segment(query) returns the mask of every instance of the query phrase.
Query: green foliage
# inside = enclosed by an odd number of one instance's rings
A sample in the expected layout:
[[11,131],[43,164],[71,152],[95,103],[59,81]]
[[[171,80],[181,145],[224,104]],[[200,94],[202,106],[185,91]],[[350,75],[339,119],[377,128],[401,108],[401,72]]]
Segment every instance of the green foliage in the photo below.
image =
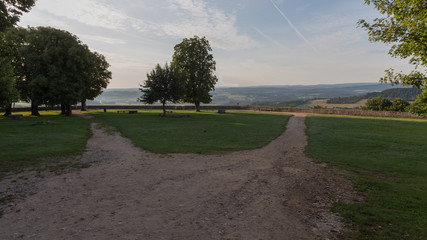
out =
[[85,69],[84,73],[85,75],[83,79],[82,88],[82,93],[81,100],[85,100],[87,99],[92,100],[102,93],[102,90],[108,86],[109,81],[112,77],[112,73],[107,69],[111,66],[107,61],[103,55],[97,52],[92,52],[88,49],[86,45],[83,45],[86,51],[86,57],[85,61],[86,63],[84,69]]
[[346,97],[331,98],[327,100],[328,105],[329,104],[349,104],[356,103],[364,99],[368,99],[370,98],[377,97],[393,99],[400,98],[406,101],[411,101],[415,100],[418,95],[421,94],[422,90],[418,89],[410,88],[394,88],[392,89],[388,89],[381,92],[374,92],[363,95],[354,96]]
[[361,107],[362,110],[383,111],[397,111],[404,112],[406,111],[409,104],[408,102],[399,98],[397,98],[392,101],[391,101],[387,98],[375,97],[368,99],[368,100],[365,105],[366,106]]
[[8,59],[0,56],[0,108],[5,108],[11,105],[13,101],[17,101],[19,95],[16,86],[16,82],[13,76],[13,69]]
[[424,0],[366,0],[365,4],[373,4],[378,11],[382,14],[388,15],[383,18],[379,18],[375,19],[373,24],[369,24],[364,20],[359,20],[359,25],[367,30],[370,37],[370,41],[377,42],[379,41],[388,44],[393,44],[389,52],[392,57],[409,58],[409,63],[415,66],[415,70],[409,74],[395,73],[393,69],[386,70],[386,76],[380,80],[383,82],[389,82],[392,84],[402,84],[406,86],[412,86],[425,89],[422,91],[427,91],[427,78],[424,72],[417,70],[420,68],[426,71],[427,63],[427,46],[426,42],[427,38],[427,2]]
[[399,98],[395,98],[397,99],[393,100],[392,105],[388,110],[391,111],[405,112],[410,104],[406,101]]
[[365,110],[382,111],[386,111],[392,106],[392,102],[387,98],[375,97],[376,98],[372,98],[368,99],[364,107],[361,107],[361,109]]
[[19,19],[23,12],[28,12],[35,4],[36,0],[4,0],[0,1],[0,33],[8,28],[13,27],[19,20]]
[[[13,64],[13,72],[17,82],[21,100],[26,101],[31,100],[32,108],[42,104],[51,105],[56,105],[61,104],[66,106],[70,106],[86,98],[92,99],[101,93],[102,89],[106,87],[111,76],[111,72],[108,71],[109,65],[103,56],[97,53],[92,53],[87,46],[81,43],[76,36],[66,31],[61,30],[48,27],[26,28],[12,29],[1,35],[1,45],[6,47],[2,50],[2,55],[10,59]],[[37,110],[32,112],[37,115]],[[70,114],[71,108],[68,108]]]
[[425,117],[427,117],[427,87],[417,98],[413,104],[409,107],[409,112],[412,113]]
[[427,121],[419,120],[400,120],[346,117],[313,116],[306,119],[307,126],[308,144],[306,151],[309,156],[320,161],[328,163],[348,171],[349,178],[353,180],[360,193],[364,198],[363,202],[345,203],[341,202],[334,205],[333,209],[341,214],[354,231],[347,233],[346,239],[427,239],[427,233],[427,180],[427,160],[426,156],[427,148]]
[[158,63],[151,73],[147,75],[147,79],[143,85],[141,85],[140,91],[144,94],[138,100],[145,103],[152,104],[159,101],[163,106],[163,116],[166,114],[165,105],[168,102],[176,103],[182,99],[185,89],[183,78],[180,75],[176,68],[170,68],[167,63],[166,63],[163,69]]
[[42,104],[53,105],[60,104],[71,105],[77,103],[80,99],[80,81],[83,77],[85,63],[84,59],[85,49],[81,47],[81,43],[78,41],[77,37],[68,32],[52,28],[38,27],[40,28],[29,28],[26,40],[27,44],[21,49],[25,58],[25,65],[28,72],[26,76],[27,81],[31,90],[31,100],[39,105]]
[[28,117],[28,113],[24,113],[24,119],[20,120],[8,120],[4,118],[0,118],[0,131],[3,135],[0,139],[0,172],[5,172],[17,169],[23,167],[27,167],[37,165],[43,161],[43,157],[57,156],[76,155],[82,153],[86,146],[87,141],[91,135],[90,130],[90,121],[79,117],[65,117],[59,116],[59,112],[46,112],[44,116],[36,117]]
[[227,114],[218,114],[212,111],[205,111],[197,114],[189,111],[174,111],[174,114],[189,114],[188,118],[174,118],[170,115],[162,118],[158,117],[159,111],[151,111],[137,114],[127,114],[95,112],[88,112],[94,115],[96,119],[107,125],[114,126],[123,136],[132,140],[135,145],[149,151],[159,153],[193,153],[208,154],[223,153],[241,150],[257,148],[264,146],[277,137],[284,131],[288,120],[290,116],[281,114],[271,114],[247,112],[239,112],[227,111]]
[[194,103],[198,112],[199,110],[200,103],[210,103],[212,100],[212,95],[210,95],[210,91],[214,90],[215,85],[218,80],[214,73],[216,69],[216,63],[213,59],[213,55],[208,52],[212,51],[208,40],[205,37],[201,38],[194,36],[193,38],[185,39],[174,47],[175,52],[174,53],[171,65],[172,68],[176,68],[182,74],[186,81],[186,92],[183,99],[185,102]]

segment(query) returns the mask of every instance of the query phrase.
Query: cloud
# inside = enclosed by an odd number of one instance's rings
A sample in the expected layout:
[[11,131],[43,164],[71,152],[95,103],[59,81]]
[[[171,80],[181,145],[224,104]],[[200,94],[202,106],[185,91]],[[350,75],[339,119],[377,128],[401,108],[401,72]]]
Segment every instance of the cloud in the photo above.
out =
[[263,32],[259,29],[255,27],[254,26],[255,32],[256,30],[259,34],[273,43],[277,46],[283,49],[288,50],[289,50],[289,49],[279,42],[275,40],[271,37]]
[[306,38],[298,29],[290,20],[280,8],[275,4],[273,0],[270,0],[270,1],[276,9],[282,16],[287,22],[294,31],[308,44],[315,52],[319,52],[317,50]]
[[81,34],[79,34],[79,38],[82,40],[90,40],[104,43],[109,44],[115,45],[118,44],[125,44],[127,43],[125,40],[121,39],[105,37],[97,35]]
[[[228,13],[202,0],[171,0],[163,1],[147,0],[143,2],[131,3],[125,0],[123,4],[104,0],[75,0],[71,1],[61,0],[41,0],[37,3],[36,8],[66,22],[67,19],[79,22],[86,25],[121,32],[131,32],[141,36],[142,33],[145,37],[156,38],[162,37],[177,38],[193,37],[194,35],[205,36],[208,38],[214,48],[229,50],[245,49],[257,46],[257,42],[253,40],[246,34],[239,32],[236,25],[236,14]],[[111,42],[106,39],[103,42]]]
[[249,48],[259,45],[258,43],[251,39],[248,35],[239,33],[236,27],[236,16],[232,14],[227,14],[223,11],[207,4],[206,2],[198,0],[169,0],[169,4],[168,8],[174,11],[175,17],[175,21],[166,23],[161,26],[161,28],[166,35],[179,38],[190,37],[197,35],[206,36],[214,47],[226,50],[233,50]]
[[57,0],[45,0],[41,1],[38,1],[36,6],[38,9],[46,11],[53,15],[68,18],[92,26],[115,30],[122,30],[131,27],[139,30],[143,30],[145,25],[141,20],[127,16],[125,12],[116,9],[101,0],[75,0],[71,1]]

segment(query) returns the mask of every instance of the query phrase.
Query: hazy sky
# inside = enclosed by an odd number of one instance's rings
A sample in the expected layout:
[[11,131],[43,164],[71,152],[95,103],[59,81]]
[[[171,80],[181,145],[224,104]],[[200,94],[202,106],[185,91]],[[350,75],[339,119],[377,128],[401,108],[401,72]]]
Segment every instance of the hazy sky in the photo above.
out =
[[408,64],[404,61],[394,59],[387,55],[388,47],[381,43],[370,43],[365,31],[357,27],[357,20],[362,19],[371,20],[379,15],[372,6],[363,5],[365,0],[196,0],[38,0],[35,7],[21,18],[20,26],[49,26],[66,30],[76,35],[93,50],[105,55],[110,64],[113,75],[109,88],[137,88],[146,78],[146,74],[158,63],[163,64],[171,61],[174,46],[186,38],[196,35],[207,37],[211,44],[217,65],[218,86],[289,85],[300,85],[360,82],[377,82],[386,68],[393,67],[398,70],[408,70]]

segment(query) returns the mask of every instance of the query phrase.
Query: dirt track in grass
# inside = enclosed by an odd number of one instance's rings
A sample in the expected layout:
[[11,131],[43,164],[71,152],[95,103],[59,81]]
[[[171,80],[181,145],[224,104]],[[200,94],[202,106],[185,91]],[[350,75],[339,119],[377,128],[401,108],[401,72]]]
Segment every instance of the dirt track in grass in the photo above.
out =
[[[89,168],[58,175],[51,175],[31,181],[31,194],[18,198],[6,208],[0,222],[0,239],[273,239],[334,239],[344,228],[339,218],[328,210],[332,202],[351,198],[354,193],[350,184],[324,165],[317,164],[303,154],[306,143],[304,114],[297,114],[289,120],[286,132],[268,145],[260,149],[236,152],[222,155],[172,154],[167,155],[150,153],[138,148],[117,133],[109,134],[92,124],[93,137],[88,141],[87,150],[81,157],[81,162],[97,162]],[[2,180],[3,191],[18,191],[24,173]]]

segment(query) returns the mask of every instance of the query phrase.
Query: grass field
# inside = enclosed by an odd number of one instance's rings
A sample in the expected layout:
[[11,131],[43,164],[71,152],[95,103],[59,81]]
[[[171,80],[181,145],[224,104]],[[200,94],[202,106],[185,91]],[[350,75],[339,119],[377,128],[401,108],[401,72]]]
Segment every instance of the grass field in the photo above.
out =
[[48,112],[41,112],[42,116],[38,117],[31,117],[29,113],[24,113],[24,119],[20,120],[9,120],[4,117],[0,118],[0,131],[1,135],[0,142],[0,173],[14,170],[18,168],[32,166],[39,164],[41,157],[57,156],[76,155],[81,154],[85,148],[87,141],[91,135],[90,130],[90,121],[76,116],[68,117],[60,116],[58,112],[50,111]]
[[[195,153],[206,154],[223,153],[240,150],[258,148],[264,146],[277,137],[285,130],[289,115],[245,112],[239,112],[227,111],[227,114],[218,114],[212,111],[204,111],[200,113],[196,113],[192,111],[180,111],[169,114],[167,117],[158,117],[160,111],[141,111],[137,114],[118,113],[112,110],[109,112],[91,112],[97,119],[103,123],[114,127],[126,137],[132,140],[135,145],[149,151],[157,153]],[[182,118],[172,118],[173,114],[188,114],[190,117]]]
[[333,206],[334,210],[341,213],[347,222],[354,227],[355,232],[347,233],[345,239],[427,239],[427,121],[379,119],[367,118],[319,116],[311,116],[306,119],[309,144],[306,150],[307,154],[313,158],[347,170],[350,178],[354,181],[357,188],[365,198],[365,202],[357,203],[338,203]]
[[361,106],[365,106],[367,99],[364,99],[356,103],[352,104],[330,104],[326,103],[327,101],[327,99],[317,99],[319,100],[314,100],[309,103],[308,106],[312,107],[314,106],[318,106],[330,108],[351,108],[351,109],[360,107]]

